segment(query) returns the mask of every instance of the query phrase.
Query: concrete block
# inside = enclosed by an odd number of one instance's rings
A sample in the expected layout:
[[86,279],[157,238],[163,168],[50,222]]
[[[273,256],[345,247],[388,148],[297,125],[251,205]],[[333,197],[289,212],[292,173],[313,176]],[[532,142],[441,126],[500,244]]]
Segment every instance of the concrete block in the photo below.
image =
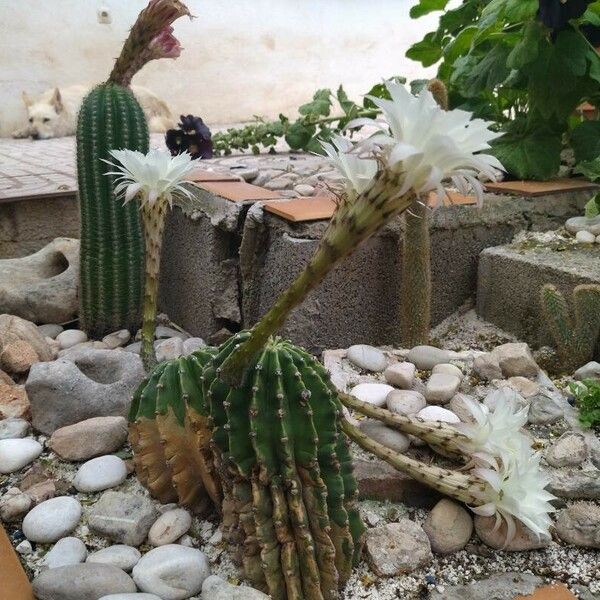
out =
[[[401,220],[397,219],[364,244],[353,256],[341,263],[315,291],[290,316],[281,334],[314,352],[359,343],[378,345],[399,343],[401,338],[399,319],[401,275]],[[432,266],[433,293],[432,302],[432,325],[437,324],[453,312],[475,293],[479,255],[485,248],[509,242],[519,230],[545,230],[557,228],[571,215],[580,213],[588,197],[584,191],[528,199],[510,196],[486,195],[482,209],[472,206],[449,206],[436,209],[431,220]],[[258,203],[247,214],[240,253],[244,326],[251,326],[267,311],[279,294],[287,287],[313,254],[326,227],[327,222],[291,223],[264,211]]]
[[542,314],[540,303],[540,292],[543,285],[549,283],[555,285],[565,296],[569,302],[574,288],[581,284],[600,284],[600,246],[591,247],[576,247],[558,251],[543,246],[525,247],[521,245],[508,245],[486,249],[482,252],[479,264],[479,274],[477,292],[477,312],[481,317],[524,340],[534,347],[553,344]]

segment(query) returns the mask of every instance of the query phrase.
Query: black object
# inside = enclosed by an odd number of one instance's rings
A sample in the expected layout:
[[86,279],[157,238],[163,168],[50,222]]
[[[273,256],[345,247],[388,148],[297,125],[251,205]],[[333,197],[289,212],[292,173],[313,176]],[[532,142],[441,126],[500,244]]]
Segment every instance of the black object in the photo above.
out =
[[167,147],[173,156],[186,152],[190,152],[192,159],[213,158],[213,151],[212,136],[209,128],[200,117],[196,117],[190,114],[186,116],[181,114],[177,129],[171,129],[166,132],[165,139]]
[[570,19],[578,18],[583,15],[589,4],[594,0],[539,0],[539,8],[538,15],[543,24],[557,32],[566,28]]

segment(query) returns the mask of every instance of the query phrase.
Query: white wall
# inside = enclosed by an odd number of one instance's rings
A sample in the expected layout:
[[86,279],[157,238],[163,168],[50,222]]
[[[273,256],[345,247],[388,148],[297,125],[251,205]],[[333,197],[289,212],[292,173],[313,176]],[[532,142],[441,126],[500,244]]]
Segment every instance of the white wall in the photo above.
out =
[[[174,113],[189,112],[202,116],[210,124],[243,121],[256,114],[274,118],[279,112],[290,113],[319,87],[335,87],[341,82],[353,96],[366,92],[372,83],[395,74],[402,74],[411,79],[425,75],[419,64],[404,57],[407,48],[434,27],[438,17],[432,16],[415,21],[408,18],[408,10],[417,0],[188,0],[187,4],[197,17],[193,22],[183,18],[175,23],[176,34],[185,48],[180,59],[156,61],[145,68],[133,81],[149,87],[168,101]],[[34,95],[51,86],[100,81],[106,78],[130,26],[147,0],[0,0],[0,135],[6,135],[24,123],[25,113],[20,97],[22,89]],[[97,10],[107,8],[112,16],[112,24],[98,24]]]

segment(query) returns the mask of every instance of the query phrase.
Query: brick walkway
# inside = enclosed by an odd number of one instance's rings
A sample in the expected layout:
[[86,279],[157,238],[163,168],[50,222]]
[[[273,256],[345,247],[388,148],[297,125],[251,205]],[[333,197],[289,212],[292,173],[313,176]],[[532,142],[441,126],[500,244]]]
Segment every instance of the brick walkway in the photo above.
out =
[[[45,140],[41,140],[0,138],[0,202],[43,197],[47,198],[75,194],[77,190],[75,167],[75,137],[68,137]],[[163,134],[154,134],[151,139],[151,146],[162,146]]]

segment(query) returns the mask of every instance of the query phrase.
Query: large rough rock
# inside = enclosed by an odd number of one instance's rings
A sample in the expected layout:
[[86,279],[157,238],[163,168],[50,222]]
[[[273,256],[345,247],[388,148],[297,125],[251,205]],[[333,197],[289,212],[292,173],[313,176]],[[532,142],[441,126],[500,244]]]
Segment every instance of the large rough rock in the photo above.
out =
[[[17,365],[17,372],[23,372],[35,362],[40,361],[52,361],[56,356],[55,351],[51,348],[42,335],[35,324],[20,317],[9,314],[0,314],[0,366],[9,372]],[[24,369],[23,362],[27,363]]]
[[52,434],[56,429],[94,417],[105,416],[127,416],[131,395],[145,375],[140,357],[133,353],[84,347],[73,349],[54,362],[33,364],[25,386],[31,405],[33,427],[46,434]]
[[508,572],[493,575],[487,578],[464,585],[451,586],[439,591],[435,590],[430,595],[430,600],[514,600],[516,595],[531,595],[537,587],[543,583],[542,578],[531,574]]
[[76,316],[78,308],[77,296],[79,265],[79,240],[67,238],[56,238],[39,251],[26,257],[0,260],[0,311],[12,314],[37,323],[57,323],[69,321]]
[[559,537],[567,543],[583,547],[600,549],[600,507],[591,502],[578,502],[561,511],[558,516],[556,524],[556,530]]

